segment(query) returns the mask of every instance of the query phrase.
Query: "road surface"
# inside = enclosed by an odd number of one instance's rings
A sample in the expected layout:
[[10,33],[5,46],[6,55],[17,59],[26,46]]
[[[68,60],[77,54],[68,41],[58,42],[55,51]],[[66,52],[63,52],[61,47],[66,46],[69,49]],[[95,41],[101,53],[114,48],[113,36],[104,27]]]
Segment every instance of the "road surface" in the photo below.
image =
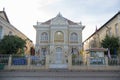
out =
[[0,71],[0,80],[120,80],[120,71]]

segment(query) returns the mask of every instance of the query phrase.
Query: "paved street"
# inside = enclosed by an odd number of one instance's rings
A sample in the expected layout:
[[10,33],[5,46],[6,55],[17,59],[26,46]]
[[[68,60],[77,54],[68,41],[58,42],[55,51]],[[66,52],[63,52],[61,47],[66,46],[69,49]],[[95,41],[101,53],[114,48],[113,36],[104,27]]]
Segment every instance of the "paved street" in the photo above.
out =
[[112,71],[105,71],[107,72],[99,71],[78,71],[80,72],[76,71],[1,71],[0,74],[0,80],[94,80],[92,79],[99,80],[120,80],[120,72]]

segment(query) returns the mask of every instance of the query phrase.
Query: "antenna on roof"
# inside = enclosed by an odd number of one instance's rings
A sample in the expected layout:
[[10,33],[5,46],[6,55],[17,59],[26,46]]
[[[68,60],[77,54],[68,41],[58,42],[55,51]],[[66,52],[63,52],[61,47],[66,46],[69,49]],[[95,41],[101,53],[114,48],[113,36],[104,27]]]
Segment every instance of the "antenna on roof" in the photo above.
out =
[[37,21],[37,26],[38,24],[38,19]]
[[3,8],[3,11],[5,11],[5,8]]
[[58,17],[62,16],[60,12],[59,12],[57,16],[60,16]]
[[79,24],[82,25],[82,22],[80,20]]

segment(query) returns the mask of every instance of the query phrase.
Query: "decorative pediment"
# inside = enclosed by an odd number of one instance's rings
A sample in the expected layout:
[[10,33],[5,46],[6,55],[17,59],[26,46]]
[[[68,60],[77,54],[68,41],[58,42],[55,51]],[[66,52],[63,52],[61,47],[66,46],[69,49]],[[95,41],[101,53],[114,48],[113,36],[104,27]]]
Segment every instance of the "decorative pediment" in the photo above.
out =
[[56,17],[51,20],[51,25],[68,25],[68,21],[59,13]]
[[48,20],[48,21],[41,23],[43,25],[79,25],[79,24],[74,22],[70,20],[65,18],[59,13],[56,17],[53,18]]

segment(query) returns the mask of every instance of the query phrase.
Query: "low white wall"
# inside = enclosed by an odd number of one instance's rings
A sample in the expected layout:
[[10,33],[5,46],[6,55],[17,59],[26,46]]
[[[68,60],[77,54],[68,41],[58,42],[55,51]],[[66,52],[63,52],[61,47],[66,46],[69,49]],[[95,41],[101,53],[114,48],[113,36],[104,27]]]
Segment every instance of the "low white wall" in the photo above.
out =
[[19,65],[15,65],[13,66],[12,66],[8,67],[10,66],[6,66],[5,65],[4,70],[46,70],[47,69],[46,66],[34,66],[30,65],[32,66]]
[[120,70],[120,66],[106,66],[102,65],[104,66],[98,65],[94,66],[71,66],[71,69],[69,70]]

